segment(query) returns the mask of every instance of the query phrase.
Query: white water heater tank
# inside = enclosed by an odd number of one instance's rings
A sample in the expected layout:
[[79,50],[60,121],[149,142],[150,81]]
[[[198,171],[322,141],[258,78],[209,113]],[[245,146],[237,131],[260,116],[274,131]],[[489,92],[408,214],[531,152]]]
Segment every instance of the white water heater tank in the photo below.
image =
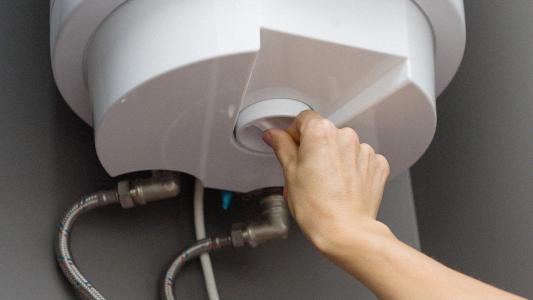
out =
[[463,0],[57,0],[51,0],[51,47],[53,71],[59,90],[72,108],[83,120],[94,127],[96,149],[103,167],[113,176],[135,171],[160,169],[185,172],[200,178],[205,186],[244,192],[263,187],[284,185],[281,170],[272,152],[261,140],[262,130],[286,126],[302,110],[313,109],[331,120],[339,127],[353,127],[360,137],[389,159],[393,176],[409,168],[425,151],[433,137],[436,125],[435,98],[448,84],[459,66],[465,45]]

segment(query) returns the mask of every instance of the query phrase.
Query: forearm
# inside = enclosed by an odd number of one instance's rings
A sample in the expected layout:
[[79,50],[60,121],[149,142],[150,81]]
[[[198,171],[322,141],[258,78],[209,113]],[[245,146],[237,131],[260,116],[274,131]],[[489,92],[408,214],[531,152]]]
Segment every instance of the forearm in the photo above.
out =
[[311,111],[303,111],[286,130],[273,129],[265,132],[263,137],[266,143],[271,145],[283,169],[286,185],[286,196],[292,215],[303,231],[319,250],[358,279],[382,299],[519,299],[517,297],[454,271],[446,267],[399,241],[385,225],[375,220],[381,201],[385,184],[390,173],[390,168],[387,160],[383,155],[377,154],[371,146],[360,142],[357,133],[351,128],[336,128],[332,122]]
[[343,231],[350,230],[341,238],[331,242],[329,247],[324,247],[324,253],[345,270],[357,278],[377,295],[381,299],[522,299],[518,297],[450,269],[398,240],[386,226],[381,223],[375,221],[362,226],[358,225]]

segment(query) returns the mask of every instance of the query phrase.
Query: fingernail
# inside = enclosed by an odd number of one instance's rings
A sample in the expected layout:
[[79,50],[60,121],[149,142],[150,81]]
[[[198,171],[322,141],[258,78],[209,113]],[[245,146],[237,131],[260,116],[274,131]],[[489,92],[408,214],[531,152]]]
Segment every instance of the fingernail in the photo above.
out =
[[267,130],[268,131],[264,131],[263,134],[262,139],[263,137],[264,142],[270,146],[272,146],[272,142],[273,138],[272,134]]

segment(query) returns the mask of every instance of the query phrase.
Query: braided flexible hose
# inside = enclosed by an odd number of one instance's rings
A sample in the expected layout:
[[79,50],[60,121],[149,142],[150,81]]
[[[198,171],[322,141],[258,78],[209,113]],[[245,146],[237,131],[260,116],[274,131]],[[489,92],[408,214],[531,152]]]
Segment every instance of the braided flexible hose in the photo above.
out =
[[174,289],[175,279],[178,273],[188,261],[198,257],[203,254],[218,249],[225,247],[232,246],[231,237],[225,237],[223,238],[207,239],[199,240],[176,257],[169,267],[162,281],[161,298],[165,300],[175,300]]
[[58,238],[56,248],[56,259],[63,273],[70,283],[77,291],[82,299],[97,300],[105,300],[105,297],[101,295],[81,273],[73,260],[70,250],[70,232],[74,223],[78,217],[87,212],[100,207],[105,206],[119,202],[118,197],[115,190],[100,192],[88,195],[84,197],[70,208],[64,215],[59,225],[58,232]]

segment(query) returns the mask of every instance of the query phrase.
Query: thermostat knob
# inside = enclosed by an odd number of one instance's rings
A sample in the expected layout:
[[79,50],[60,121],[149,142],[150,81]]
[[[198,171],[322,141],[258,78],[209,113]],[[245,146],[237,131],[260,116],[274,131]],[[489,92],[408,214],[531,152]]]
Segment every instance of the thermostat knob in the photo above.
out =
[[271,148],[262,140],[262,135],[265,130],[276,128],[284,129],[288,127],[297,115],[302,111],[312,109],[306,104],[297,100],[287,99],[270,99],[255,103],[243,109],[239,114],[235,130],[235,136],[238,143],[249,150],[261,153],[272,153]]

